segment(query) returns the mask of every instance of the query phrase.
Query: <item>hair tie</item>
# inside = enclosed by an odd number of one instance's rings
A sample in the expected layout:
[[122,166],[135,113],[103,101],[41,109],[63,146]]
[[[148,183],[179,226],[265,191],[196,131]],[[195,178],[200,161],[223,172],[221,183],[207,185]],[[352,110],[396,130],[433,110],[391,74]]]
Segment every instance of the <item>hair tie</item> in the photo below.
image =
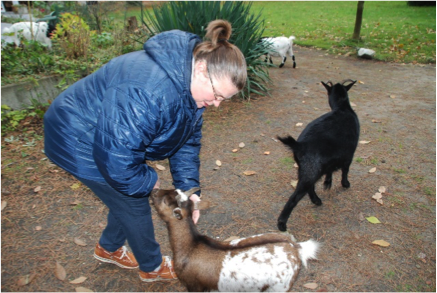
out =
[[225,39],[218,39],[217,43],[218,42],[226,42],[229,40]]

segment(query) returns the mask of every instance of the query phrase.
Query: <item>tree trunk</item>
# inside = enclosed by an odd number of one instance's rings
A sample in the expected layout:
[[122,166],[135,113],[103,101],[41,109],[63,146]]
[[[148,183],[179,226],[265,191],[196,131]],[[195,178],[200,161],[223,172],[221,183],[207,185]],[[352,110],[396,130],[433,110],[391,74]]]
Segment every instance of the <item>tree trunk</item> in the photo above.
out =
[[361,39],[360,38],[360,33],[362,21],[362,17],[364,6],[364,1],[358,1],[357,11],[355,25],[354,31],[352,39],[357,40]]

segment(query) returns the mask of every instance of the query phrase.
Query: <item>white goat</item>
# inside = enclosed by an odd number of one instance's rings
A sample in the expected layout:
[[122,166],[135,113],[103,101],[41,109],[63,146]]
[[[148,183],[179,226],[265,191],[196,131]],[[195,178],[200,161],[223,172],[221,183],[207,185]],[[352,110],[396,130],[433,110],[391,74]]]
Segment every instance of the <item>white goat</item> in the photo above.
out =
[[279,67],[282,68],[284,65],[287,58],[287,52],[290,57],[292,57],[293,63],[293,68],[297,67],[296,66],[295,57],[293,51],[293,40],[296,38],[293,36],[288,37],[290,38],[284,37],[270,37],[262,38],[262,41],[271,44],[269,52],[267,56],[266,57],[266,62],[268,57],[268,60],[269,58],[271,64],[273,64],[271,56],[280,57],[282,57],[282,62]]
[[[14,24],[10,27],[3,30],[3,33],[6,37],[6,43],[14,43],[17,47],[21,44],[20,40],[21,36],[28,40],[34,40],[46,45],[51,49],[52,45],[51,39],[47,37],[48,25],[46,22],[19,22]],[[13,36],[9,36],[12,32]]]
[[302,263],[305,267],[307,260],[315,257],[319,244],[314,240],[298,243],[292,240],[290,236],[275,233],[263,234],[227,242],[218,241],[199,233],[192,219],[193,203],[186,194],[191,194],[196,191],[192,189],[184,193],[179,190],[156,190],[152,192],[151,197],[159,216],[166,222],[169,233],[170,242],[173,253],[175,270],[178,278],[188,291],[224,291],[228,292],[245,291],[290,291],[298,275]]

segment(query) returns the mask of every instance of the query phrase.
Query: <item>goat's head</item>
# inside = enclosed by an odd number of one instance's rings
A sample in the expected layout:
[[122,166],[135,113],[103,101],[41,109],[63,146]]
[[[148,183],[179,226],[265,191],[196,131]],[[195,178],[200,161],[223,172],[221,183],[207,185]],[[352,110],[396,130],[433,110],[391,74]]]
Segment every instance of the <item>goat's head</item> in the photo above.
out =
[[199,190],[199,188],[193,188],[185,192],[178,189],[164,190],[154,190],[151,195],[152,200],[155,207],[159,215],[165,222],[169,222],[175,219],[181,220],[191,214],[193,202],[189,200],[189,196],[195,192]]
[[346,79],[340,83],[335,84],[335,85],[330,81],[326,82],[328,83],[321,82],[327,90],[329,98],[329,104],[332,110],[333,109],[339,107],[341,107],[343,103],[345,103],[349,104],[348,92],[356,82],[356,80],[354,81],[350,79]]

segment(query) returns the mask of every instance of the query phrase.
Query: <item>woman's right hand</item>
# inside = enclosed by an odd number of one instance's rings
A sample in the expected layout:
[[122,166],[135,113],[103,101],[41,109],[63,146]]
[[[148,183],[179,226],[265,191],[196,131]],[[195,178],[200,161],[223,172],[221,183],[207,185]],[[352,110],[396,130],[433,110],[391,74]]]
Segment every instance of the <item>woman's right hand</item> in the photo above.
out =
[[157,183],[156,181],[154,188],[153,186],[153,189],[160,189],[160,181],[158,177]]

